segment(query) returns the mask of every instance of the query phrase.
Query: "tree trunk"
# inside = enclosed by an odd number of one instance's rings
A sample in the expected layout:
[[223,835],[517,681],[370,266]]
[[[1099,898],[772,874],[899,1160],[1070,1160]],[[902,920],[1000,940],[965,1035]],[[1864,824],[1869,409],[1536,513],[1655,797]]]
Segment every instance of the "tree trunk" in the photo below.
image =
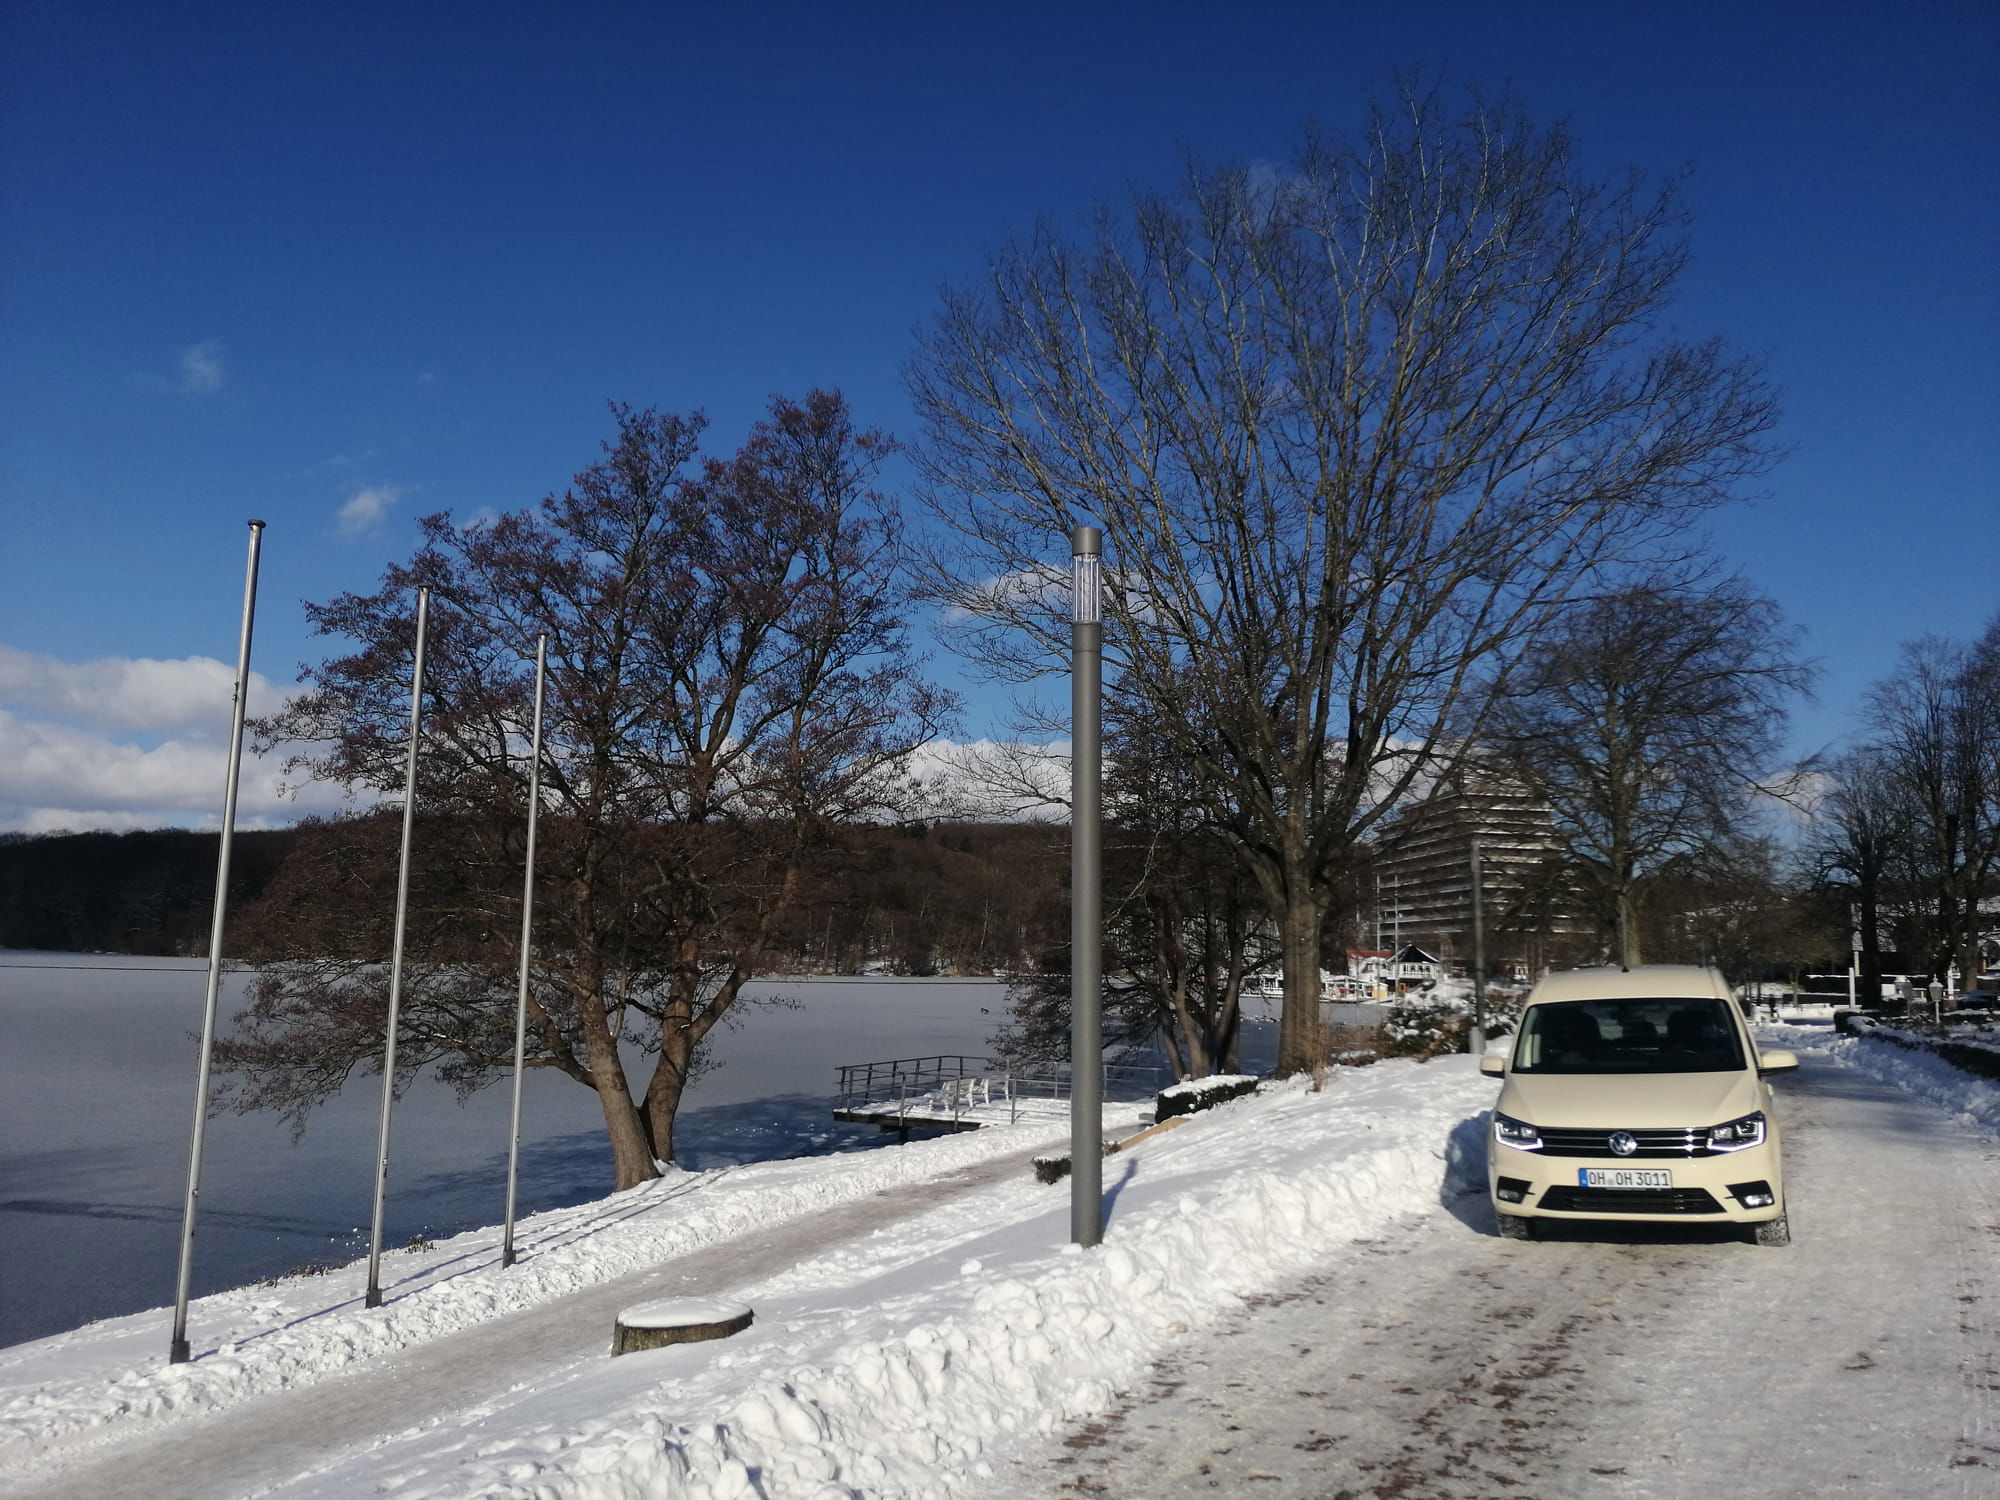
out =
[[[1193,967],[1185,957],[1187,918],[1171,888],[1152,903],[1154,944],[1153,960],[1165,1006],[1171,1058],[1178,1080],[1209,1075],[1213,1071],[1206,1038],[1191,1009],[1189,998]],[[1209,978],[1204,965],[1203,979]]]
[[1320,1063],[1319,972],[1321,911],[1317,902],[1304,890],[1302,881],[1293,883],[1281,915],[1284,990],[1277,1055],[1277,1074],[1282,1077],[1310,1071]]
[[691,1026],[675,1024],[671,1014],[662,1028],[660,1056],[649,1083],[646,1098],[646,1112],[656,1151],[663,1162],[677,1161],[674,1139],[675,1120],[686,1089],[694,1046]]
[[[660,1176],[632,1097],[615,1036],[607,1020],[605,997],[605,968],[601,954],[593,947],[579,953],[576,971],[571,984],[591,1082],[599,1098],[612,1151],[615,1190],[622,1191]],[[592,901],[588,886],[577,893],[577,908],[587,912]]]
[[1180,1068],[1184,1057],[1186,1071],[1178,1076],[1183,1078],[1207,1076],[1214,1071],[1212,1056],[1202,1027],[1198,1025],[1187,1002],[1184,985],[1170,989],[1172,1024],[1179,1040],[1172,1049],[1176,1069]]
[[1240,1049],[1241,989],[1244,972],[1244,953],[1247,937],[1239,910],[1232,906],[1230,926],[1228,969],[1223,989],[1224,999],[1211,1049],[1224,1073],[1240,1074]]
[[603,1021],[602,1003],[586,997],[582,1004],[597,1006],[596,1025],[585,1024],[586,1057],[602,1109],[613,1158],[615,1190],[623,1190],[659,1177],[651,1146],[645,1136],[614,1041]]

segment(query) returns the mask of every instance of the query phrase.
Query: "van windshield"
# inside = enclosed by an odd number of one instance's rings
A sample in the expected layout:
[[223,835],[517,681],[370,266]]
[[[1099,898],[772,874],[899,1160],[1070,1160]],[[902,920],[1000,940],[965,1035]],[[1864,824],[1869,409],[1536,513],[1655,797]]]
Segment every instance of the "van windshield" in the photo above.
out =
[[1745,1066],[1738,1031],[1727,1001],[1711,998],[1636,998],[1538,1004],[1526,1011],[1514,1055],[1513,1072],[1531,1074],[1689,1073],[1738,1070]]

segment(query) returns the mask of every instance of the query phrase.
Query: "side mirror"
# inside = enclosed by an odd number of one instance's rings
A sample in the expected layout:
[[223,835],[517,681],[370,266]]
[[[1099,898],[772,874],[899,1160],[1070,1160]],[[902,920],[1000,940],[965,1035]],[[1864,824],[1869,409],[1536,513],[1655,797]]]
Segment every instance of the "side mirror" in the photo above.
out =
[[1506,1069],[1506,1060],[1504,1056],[1492,1054],[1485,1054],[1480,1059],[1479,1067],[1482,1074],[1493,1076],[1503,1076]]
[[1768,1076],[1776,1073],[1795,1070],[1799,1065],[1798,1059],[1793,1052],[1782,1050],[1769,1050],[1761,1053],[1759,1057],[1758,1069],[1760,1076]]

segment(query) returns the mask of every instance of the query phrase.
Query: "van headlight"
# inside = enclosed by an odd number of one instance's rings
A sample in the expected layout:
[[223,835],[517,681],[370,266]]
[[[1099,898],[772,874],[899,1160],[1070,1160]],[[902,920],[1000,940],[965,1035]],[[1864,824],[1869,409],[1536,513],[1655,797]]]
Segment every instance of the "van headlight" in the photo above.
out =
[[1722,1125],[1711,1127],[1708,1133],[1709,1150],[1719,1152],[1730,1152],[1743,1150],[1763,1144],[1767,1133],[1765,1116],[1760,1110]]
[[1496,1112],[1494,1118],[1495,1139],[1501,1144],[1523,1150],[1541,1150],[1542,1142],[1536,1127]]

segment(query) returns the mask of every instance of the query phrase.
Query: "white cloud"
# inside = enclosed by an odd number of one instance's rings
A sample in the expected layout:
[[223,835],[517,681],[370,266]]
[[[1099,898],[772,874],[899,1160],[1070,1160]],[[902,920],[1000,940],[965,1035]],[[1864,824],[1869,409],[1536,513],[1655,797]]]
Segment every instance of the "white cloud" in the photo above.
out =
[[983,739],[971,742],[935,741],[918,750],[907,767],[910,779],[921,786],[925,795],[909,811],[934,816],[1022,820],[1067,819],[1071,746],[1064,740],[1036,743]]
[[[41,830],[219,826],[234,696],[234,668],[212,658],[105,658],[76,664],[0,644],[0,829]],[[333,811],[344,804],[339,790],[314,784],[289,797],[281,788],[283,754],[260,760],[247,750],[239,791],[238,826],[284,825],[309,812]],[[285,695],[267,679],[252,672],[247,707],[253,715],[280,708]]]
[[[114,657],[76,663],[0,645],[0,708],[23,709],[60,719],[116,729],[174,732],[192,728],[226,734],[233,703],[235,668],[211,657],[192,657],[175,660]],[[282,696],[268,679],[252,671],[248,710],[255,715],[276,709]]]
[[[99,832],[118,833],[151,830],[166,826],[219,826],[219,819],[207,825],[181,825],[155,814],[139,812],[43,807],[23,811],[11,831],[39,834]],[[239,819],[239,827],[247,826]]]
[[131,384],[139,390],[194,399],[210,397],[220,392],[226,380],[220,339],[207,339],[188,347],[180,356],[177,374],[171,377],[154,374],[132,376]]
[[[227,762],[226,734],[212,741],[175,737],[149,747],[73,726],[24,719],[0,709],[0,827],[30,830],[219,825]],[[239,786],[239,826],[289,822],[309,811],[329,811],[343,804],[338,790],[317,785],[304,789],[296,799],[283,794],[280,756],[261,760],[247,755]]]
[[179,389],[184,394],[192,396],[205,396],[214,394],[221,389],[224,378],[220,341],[211,339],[197,344],[184,351],[180,363]]
[[975,605],[954,604],[947,607],[943,616],[946,622],[953,623],[1025,607],[1061,619],[1067,619],[1071,612],[1071,566],[1064,561],[989,577],[976,586],[972,595],[982,602]]
[[392,486],[373,486],[358,490],[339,510],[337,520],[341,535],[352,537],[361,535],[381,525],[390,509],[400,499],[400,490]]

